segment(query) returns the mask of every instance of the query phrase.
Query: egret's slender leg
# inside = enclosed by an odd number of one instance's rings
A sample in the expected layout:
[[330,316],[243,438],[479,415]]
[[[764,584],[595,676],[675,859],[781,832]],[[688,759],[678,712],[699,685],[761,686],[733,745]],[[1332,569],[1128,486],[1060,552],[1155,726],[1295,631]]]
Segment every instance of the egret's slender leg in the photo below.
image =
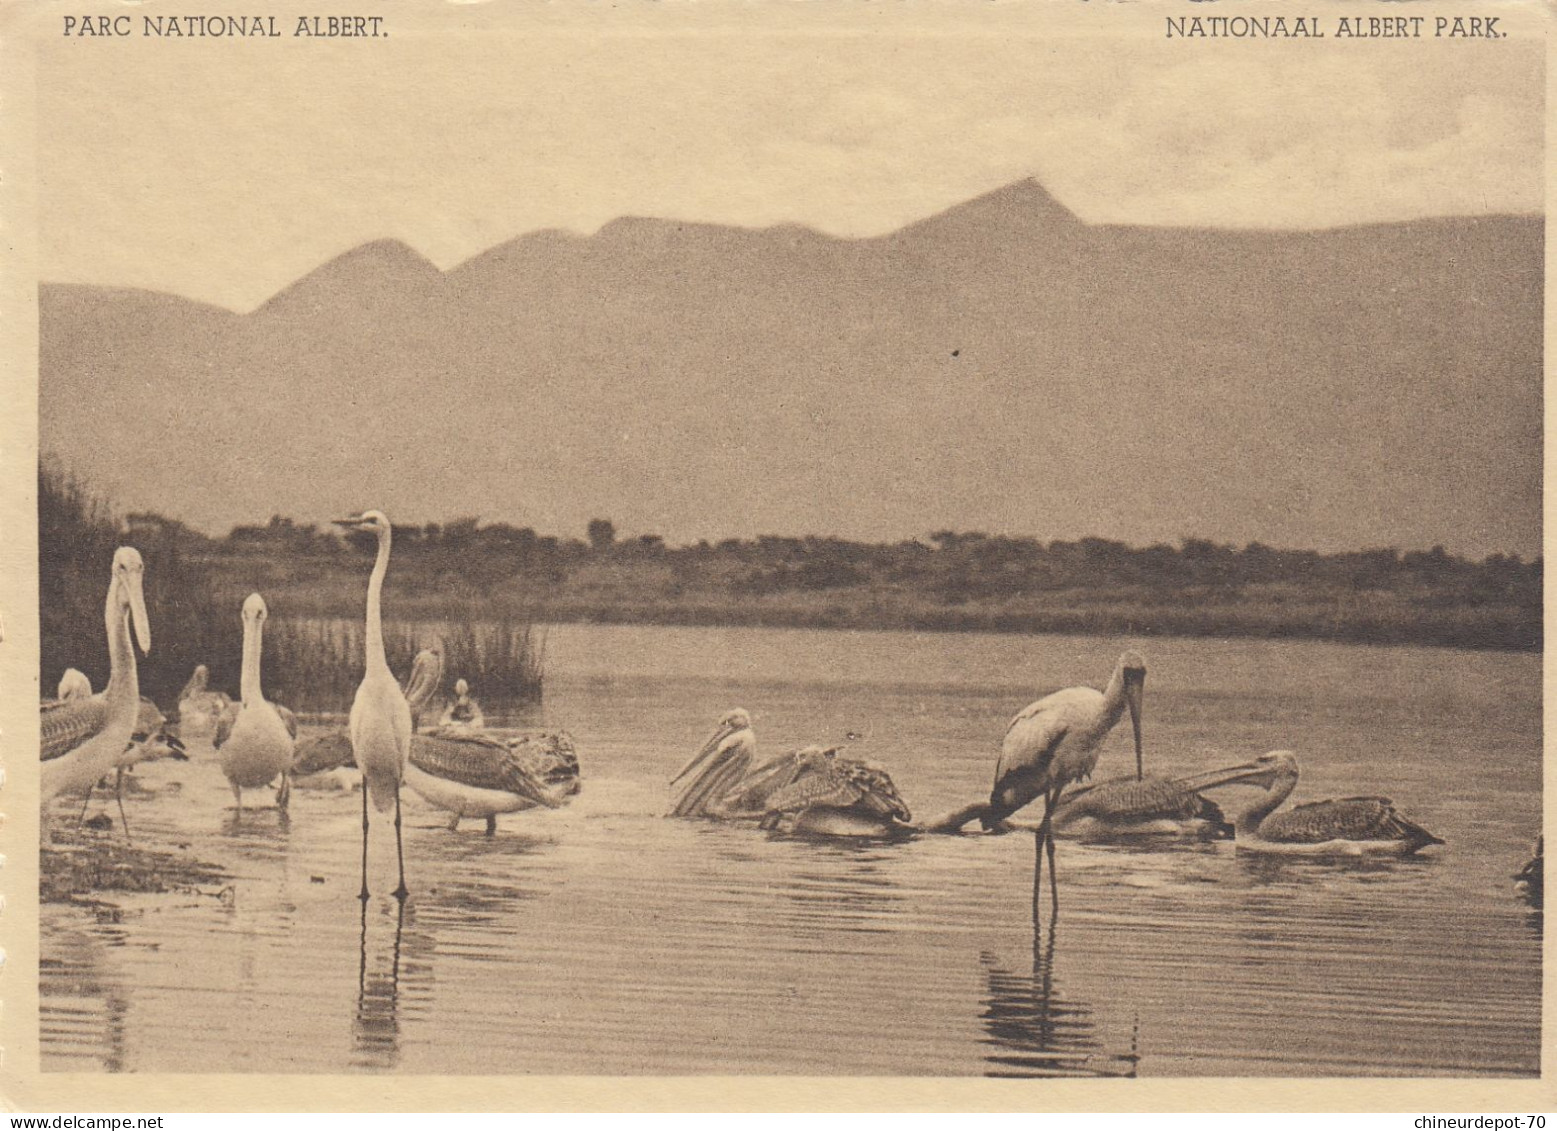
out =
[[126,816],[123,804],[122,783],[125,772],[123,766],[117,770],[116,791],[116,796],[122,824],[125,832],[127,844],[129,844],[131,839]]
[[366,874],[368,854],[368,832],[369,828],[368,809],[368,787],[365,779],[361,785],[363,801],[362,828],[362,883],[359,897],[365,906],[369,898],[369,893],[366,880]]
[[397,845],[397,858],[399,870],[399,885],[393,894],[403,902],[409,894],[405,881],[403,859],[401,808],[399,787],[397,784],[395,796],[395,829]]

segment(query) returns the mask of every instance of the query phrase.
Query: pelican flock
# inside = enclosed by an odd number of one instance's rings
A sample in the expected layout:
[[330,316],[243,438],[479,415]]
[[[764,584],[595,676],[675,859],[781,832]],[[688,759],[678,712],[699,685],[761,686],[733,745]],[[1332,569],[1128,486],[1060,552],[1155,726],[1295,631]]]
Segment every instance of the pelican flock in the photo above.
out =
[[[1284,808],[1300,781],[1297,756],[1284,750],[1224,768],[1176,776],[1146,775],[1141,732],[1146,660],[1131,649],[1120,654],[1104,690],[1073,686],[1038,699],[1015,715],[1004,730],[989,796],[918,824],[885,765],[850,756],[846,745],[812,745],[760,759],[751,711],[731,708],[671,780],[670,816],[728,822],[783,836],[827,838],[898,838],[926,832],[958,832],[975,820],[989,834],[1025,828],[1034,832],[1033,914],[1038,927],[1044,864],[1048,862],[1052,925],[1059,911],[1055,835],[1100,839],[1135,838],[1145,847],[1162,848],[1161,838],[1230,839],[1238,851],[1305,856],[1410,856],[1445,842],[1377,795],[1314,801]],[[179,735],[210,737],[241,816],[244,790],[275,784],[277,809],[287,810],[293,780],[335,774],[345,789],[362,788],[361,900],[368,901],[369,808],[394,815],[399,902],[407,901],[401,790],[409,788],[428,805],[447,814],[450,830],[468,818],[483,819],[491,836],[501,814],[566,807],[581,791],[579,761],[571,736],[561,731],[518,731],[489,727],[463,675],[440,713],[445,657],[438,642],[418,652],[403,685],[393,676],[386,651],[382,602],[394,536],[384,512],[370,509],[336,524],[375,537],[376,552],[366,591],[362,675],[344,729],[318,730],[300,741],[296,716],[264,695],[262,659],[269,607],[258,592],[242,601],[242,676],[237,700],[209,687],[209,669],[201,663],[178,696],[177,735],[156,705],[140,695],[136,648],[149,655],[151,638],[141,554],[129,546],[115,550],[103,608],[110,678],[97,694],[81,669],[66,669],[51,700],[40,704],[42,793],[45,803],[67,792],[89,797],[110,771],[118,772],[120,818],[124,818],[123,772],[137,760],[184,756]],[[1109,736],[1128,713],[1135,757],[1134,775],[1092,782]],[[1236,787],[1263,791],[1230,822],[1210,791]],[[1540,842],[1534,860],[1515,878],[1534,903],[1541,899]],[[1018,813],[1041,802],[1037,823],[1017,821]]]

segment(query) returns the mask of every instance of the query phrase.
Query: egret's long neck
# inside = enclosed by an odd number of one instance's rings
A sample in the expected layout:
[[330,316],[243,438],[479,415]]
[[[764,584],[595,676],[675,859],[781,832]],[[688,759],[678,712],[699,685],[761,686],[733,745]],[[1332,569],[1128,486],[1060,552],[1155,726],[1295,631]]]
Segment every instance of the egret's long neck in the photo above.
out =
[[367,597],[365,640],[366,666],[369,671],[389,672],[383,637],[381,602],[381,594],[390,554],[392,533],[386,525],[380,534],[377,558],[370,578]]
[[118,597],[119,584],[116,578],[110,586],[105,611],[105,619],[110,657],[110,677],[104,693],[110,707],[127,701],[138,705],[139,698],[137,665],[130,629],[131,610],[127,602],[121,603]]
[[1256,802],[1241,814],[1235,822],[1235,835],[1254,836],[1265,819],[1288,799],[1297,784],[1297,774],[1283,773],[1273,781],[1264,798]]
[[262,647],[262,624],[256,619],[245,617],[243,651],[240,691],[242,703],[247,706],[262,701],[261,663]]

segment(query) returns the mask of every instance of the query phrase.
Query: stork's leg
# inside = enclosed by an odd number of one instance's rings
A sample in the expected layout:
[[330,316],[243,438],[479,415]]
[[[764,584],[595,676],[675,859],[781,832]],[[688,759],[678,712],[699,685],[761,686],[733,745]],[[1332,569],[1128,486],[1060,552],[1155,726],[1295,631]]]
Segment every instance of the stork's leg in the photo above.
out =
[[1032,902],[1033,923],[1035,932],[1039,932],[1041,928],[1040,902],[1042,887],[1042,880],[1044,849],[1044,828],[1042,823],[1034,833],[1035,853],[1035,868],[1033,881]]
[[368,832],[369,828],[368,809],[368,790],[367,783],[364,779],[362,786],[363,809],[362,814],[362,867],[361,872],[362,880],[361,889],[359,897],[365,906],[369,898],[369,893],[366,880],[366,875],[368,852]]
[[291,789],[291,771],[284,771],[281,778],[281,782],[277,791],[276,800],[278,809],[283,812],[287,811]]
[[1059,908],[1057,882],[1057,871],[1055,859],[1055,842],[1052,826],[1051,815],[1058,807],[1061,790],[1057,788],[1049,799],[1044,819],[1045,839],[1049,867],[1051,896],[1051,931],[1057,920]]
[[398,783],[395,788],[395,829],[397,845],[397,859],[399,871],[399,885],[393,894],[399,900],[403,902],[409,894],[405,881],[403,859],[402,830],[400,792]]
[[130,834],[123,804],[122,784],[125,771],[122,766],[117,770],[116,787],[116,796],[122,824],[125,832],[127,844],[130,844]]

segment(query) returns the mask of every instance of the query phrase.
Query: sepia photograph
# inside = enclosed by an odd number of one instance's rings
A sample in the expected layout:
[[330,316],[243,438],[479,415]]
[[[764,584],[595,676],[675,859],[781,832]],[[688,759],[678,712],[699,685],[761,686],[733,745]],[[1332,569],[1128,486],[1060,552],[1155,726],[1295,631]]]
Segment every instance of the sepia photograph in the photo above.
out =
[[993,1102],[1042,1107],[1062,1080],[1540,1080],[1542,1071],[1544,214],[1548,13],[1535,3],[843,2],[397,3],[332,14],[289,5],[90,2],[10,12],[10,225],[28,406],[6,473],[36,517],[36,591],[4,605],[5,695],[6,900],[24,908],[36,849],[36,933],[8,972],[6,1022],[32,1097],[118,1075],[1046,1079]]

